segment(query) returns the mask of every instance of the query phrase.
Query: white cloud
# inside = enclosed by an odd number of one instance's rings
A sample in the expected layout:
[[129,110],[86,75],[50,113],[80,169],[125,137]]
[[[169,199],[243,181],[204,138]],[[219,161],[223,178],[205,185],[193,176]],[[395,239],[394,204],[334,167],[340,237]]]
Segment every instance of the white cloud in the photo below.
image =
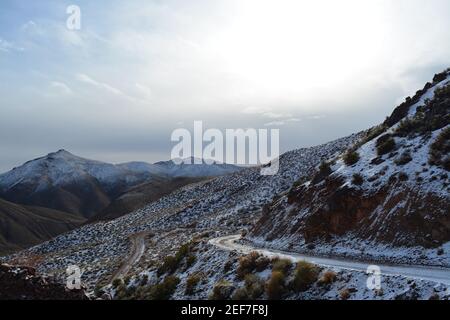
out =
[[272,121],[274,122],[265,123],[264,126],[282,126],[286,124],[286,122],[284,121]]
[[61,93],[66,94],[72,94],[73,92],[69,86],[62,82],[56,81],[52,81],[50,84],[50,86],[51,88],[56,90]]
[[270,112],[266,112],[262,114],[264,115],[263,116],[267,118],[276,119],[287,118],[292,117],[292,114],[288,113],[284,113]]
[[59,38],[61,42],[65,45],[70,46],[83,47],[87,46],[80,32],[71,31],[67,29],[63,28],[59,28]]
[[116,95],[128,97],[127,95],[120,90],[109,85],[109,84],[97,81],[85,74],[79,74],[75,76],[81,82],[89,84],[93,86],[104,90]]
[[302,120],[298,118],[288,118],[286,119],[278,120],[270,122],[264,124],[264,126],[282,126],[287,124],[288,123],[295,122],[299,122]]
[[152,90],[148,87],[142,84],[138,83],[136,83],[135,86],[138,91],[143,95],[146,97],[151,97],[152,95]]
[[242,110],[241,113],[255,115],[260,115],[263,117],[272,119],[291,118],[292,114],[290,113],[276,112],[271,109],[273,108],[263,107],[247,107]]
[[24,51],[24,48],[21,47],[16,45],[13,43],[0,38],[0,51],[8,52],[15,51]]
[[312,116],[308,116],[307,118],[313,120],[317,120],[325,118],[325,115],[310,115]]
[[32,20],[29,20],[29,21],[22,25],[21,29],[24,31],[33,30],[37,28],[37,24]]

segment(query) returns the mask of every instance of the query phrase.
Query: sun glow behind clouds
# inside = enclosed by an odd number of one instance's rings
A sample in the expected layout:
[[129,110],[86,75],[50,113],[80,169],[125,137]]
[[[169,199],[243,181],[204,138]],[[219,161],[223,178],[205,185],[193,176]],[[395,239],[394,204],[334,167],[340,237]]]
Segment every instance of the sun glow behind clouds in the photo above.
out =
[[382,48],[384,32],[380,14],[382,8],[375,2],[351,0],[335,1],[300,1],[296,0],[288,1],[247,0],[241,2],[238,12],[231,25],[218,34],[211,43],[211,47],[220,54],[225,62],[224,69],[245,79],[254,86],[265,87],[272,91],[296,92],[300,90],[309,91],[311,86],[330,87],[371,66]]

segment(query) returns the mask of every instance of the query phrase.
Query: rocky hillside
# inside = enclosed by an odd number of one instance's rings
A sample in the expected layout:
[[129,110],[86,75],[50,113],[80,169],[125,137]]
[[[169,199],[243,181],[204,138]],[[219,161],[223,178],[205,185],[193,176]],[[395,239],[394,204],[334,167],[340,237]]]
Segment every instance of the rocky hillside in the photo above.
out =
[[[286,195],[278,199],[266,208],[262,217],[252,230],[248,239],[261,245],[325,254],[389,259],[393,256],[415,259],[425,264],[442,263],[449,266],[450,216],[450,176],[450,70],[438,75],[412,98],[407,98],[384,123],[368,131],[367,135],[339,156],[327,159],[309,179],[297,181]],[[408,248],[426,248],[413,254]]]

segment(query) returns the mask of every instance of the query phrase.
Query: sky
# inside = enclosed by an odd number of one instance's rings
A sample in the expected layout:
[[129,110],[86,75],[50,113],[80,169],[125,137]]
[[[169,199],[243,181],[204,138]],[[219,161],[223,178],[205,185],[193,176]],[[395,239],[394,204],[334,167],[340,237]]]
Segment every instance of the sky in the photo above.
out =
[[[365,129],[382,122],[405,97],[413,94],[436,74],[450,66],[450,2],[446,0],[313,0],[132,0],[128,1],[2,0],[0,6],[0,173],[26,161],[63,148],[80,156],[115,163],[140,160],[151,162],[169,159],[173,144],[170,140],[171,132],[178,127],[192,129],[194,120],[202,120],[205,128],[280,128],[280,151],[316,145]],[[69,5],[78,5],[81,11],[81,30],[68,30],[66,22],[69,17],[66,11]]]

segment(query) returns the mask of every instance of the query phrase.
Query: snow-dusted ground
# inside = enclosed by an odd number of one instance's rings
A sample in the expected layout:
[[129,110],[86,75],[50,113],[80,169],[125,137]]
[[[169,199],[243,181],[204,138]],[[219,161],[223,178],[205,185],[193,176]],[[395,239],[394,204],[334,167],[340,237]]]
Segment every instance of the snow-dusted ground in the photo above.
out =
[[[366,273],[366,269],[357,270],[340,266],[333,266],[334,262],[321,264],[321,275],[329,270],[336,274],[336,281],[327,285],[313,284],[307,291],[298,293],[287,292],[283,299],[296,300],[337,300],[342,299],[342,291],[349,291],[349,300],[383,300],[406,299],[419,299],[426,300],[432,297],[446,300],[450,299],[450,293],[448,285],[434,281],[424,280],[392,273],[384,272],[380,278],[381,289],[377,290],[367,286],[370,275]],[[214,286],[219,282],[225,281],[231,286],[236,289],[244,287],[244,282],[236,277],[236,270],[238,266],[240,257],[252,251],[258,251],[246,246],[244,250],[238,245],[236,251],[235,242],[231,248],[228,246],[229,242],[224,245],[222,239],[231,239],[228,235],[199,245],[199,249],[196,253],[197,260],[195,264],[186,270],[180,270],[174,273],[180,280],[172,299],[182,299],[186,300],[199,299],[207,299],[211,296]],[[199,275],[201,279],[192,294],[185,293],[187,279],[194,274]],[[138,283],[143,275],[147,275],[150,284],[158,282],[154,271],[144,271],[131,280],[131,285]],[[269,250],[262,250],[265,255],[272,257],[286,257],[296,261],[304,259],[294,254],[285,255]],[[264,282],[269,280],[272,271],[269,267],[262,271],[252,273]],[[263,293],[258,299],[268,299],[267,295]],[[287,276],[287,281],[292,280],[292,274]],[[232,235],[232,239],[237,238]]]

